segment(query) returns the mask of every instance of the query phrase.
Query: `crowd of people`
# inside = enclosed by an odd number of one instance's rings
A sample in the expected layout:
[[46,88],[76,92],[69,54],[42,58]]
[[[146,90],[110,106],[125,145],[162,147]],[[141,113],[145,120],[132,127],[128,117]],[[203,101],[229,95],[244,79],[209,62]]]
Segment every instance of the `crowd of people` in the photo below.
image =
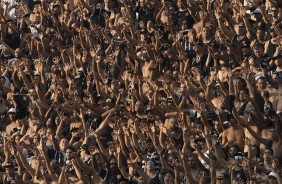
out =
[[0,182],[7,184],[41,183],[76,184],[82,183],[103,184],[282,184],[282,0],[276,0],[73,0],[1,0],[0,5],[0,116]]

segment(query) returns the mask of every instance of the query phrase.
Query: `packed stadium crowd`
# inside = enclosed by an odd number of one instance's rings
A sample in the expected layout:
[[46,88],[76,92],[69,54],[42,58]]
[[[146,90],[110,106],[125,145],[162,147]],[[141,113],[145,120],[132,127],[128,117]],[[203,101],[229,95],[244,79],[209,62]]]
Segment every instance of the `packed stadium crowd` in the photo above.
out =
[[40,0],[0,0],[0,183],[10,184],[142,184],[282,184],[282,0]]

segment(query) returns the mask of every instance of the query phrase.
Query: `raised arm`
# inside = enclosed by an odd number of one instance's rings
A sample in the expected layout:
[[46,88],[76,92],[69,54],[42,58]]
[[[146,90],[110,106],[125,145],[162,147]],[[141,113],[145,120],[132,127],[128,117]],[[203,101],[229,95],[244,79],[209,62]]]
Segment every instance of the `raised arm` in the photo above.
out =
[[249,126],[249,125],[245,123],[243,119],[239,116],[237,110],[233,108],[233,110],[232,110],[234,118],[236,119],[238,123],[247,128],[247,129],[251,135],[261,143],[265,145],[268,145],[270,141],[263,138],[252,130]]
[[236,33],[232,32],[225,26],[224,21],[224,20],[220,15],[218,11],[216,11],[215,13],[216,19],[217,17],[219,27],[220,29],[226,37],[230,40],[232,40],[234,38],[235,34]]
[[117,150],[118,156],[118,167],[120,171],[124,178],[129,179],[130,177],[129,173],[126,171],[124,165],[122,163],[122,155],[121,150],[118,146]]

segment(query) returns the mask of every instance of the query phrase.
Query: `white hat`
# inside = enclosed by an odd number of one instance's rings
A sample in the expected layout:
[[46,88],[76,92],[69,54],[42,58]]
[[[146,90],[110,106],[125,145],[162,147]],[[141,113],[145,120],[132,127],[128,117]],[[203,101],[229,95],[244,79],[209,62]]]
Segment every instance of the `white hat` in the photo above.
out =
[[110,99],[109,97],[106,101],[107,103],[111,103],[112,101],[111,97]]
[[34,72],[34,76],[40,76],[40,73],[36,71]]
[[17,113],[16,108],[10,108],[8,112],[9,113],[16,113],[16,111]]
[[255,80],[258,80],[260,78],[265,78],[265,75],[262,73],[260,72],[254,75]]
[[274,176],[272,177],[278,178],[278,174],[274,172],[270,172],[269,176]]
[[78,70],[78,72],[83,72],[83,68],[81,66]]

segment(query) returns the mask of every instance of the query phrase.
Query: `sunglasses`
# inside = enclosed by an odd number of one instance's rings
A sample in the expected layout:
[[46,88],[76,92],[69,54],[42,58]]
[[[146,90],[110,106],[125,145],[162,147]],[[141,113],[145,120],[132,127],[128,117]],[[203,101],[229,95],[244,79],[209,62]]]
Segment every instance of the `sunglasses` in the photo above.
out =
[[149,161],[148,163],[147,161],[147,165],[155,165],[155,163],[151,161]]

